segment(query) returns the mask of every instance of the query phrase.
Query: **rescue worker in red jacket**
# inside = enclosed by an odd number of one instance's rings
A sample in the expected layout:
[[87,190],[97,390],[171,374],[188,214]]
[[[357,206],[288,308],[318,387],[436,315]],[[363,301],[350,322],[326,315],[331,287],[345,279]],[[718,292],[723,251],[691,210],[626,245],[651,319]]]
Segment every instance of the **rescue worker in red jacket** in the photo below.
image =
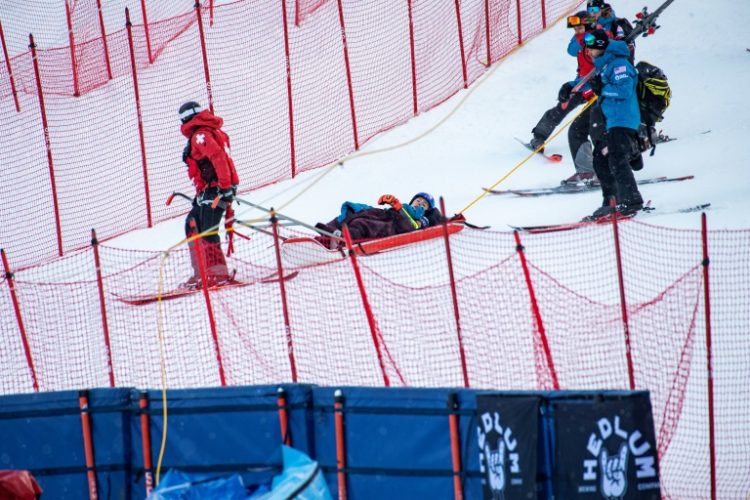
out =
[[[197,234],[210,230],[217,230],[226,209],[233,201],[239,180],[234,163],[230,155],[230,140],[227,134],[221,130],[223,119],[215,115],[211,111],[202,109],[199,103],[190,100],[179,108],[181,131],[188,141],[183,153],[183,161],[187,164],[189,176],[195,186],[196,192],[192,207],[185,221],[185,233],[188,238]],[[221,246],[221,241],[218,233],[203,237],[202,252],[205,258],[208,286],[216,286],[228,283],[233,279],[229,272]],[[189,245],[193,275],[183,286],[190,288],[197,288],[201,286],[200,270],[196,246],[192,241]],[[211,206],[217,197],[221,200],[216,206]]]

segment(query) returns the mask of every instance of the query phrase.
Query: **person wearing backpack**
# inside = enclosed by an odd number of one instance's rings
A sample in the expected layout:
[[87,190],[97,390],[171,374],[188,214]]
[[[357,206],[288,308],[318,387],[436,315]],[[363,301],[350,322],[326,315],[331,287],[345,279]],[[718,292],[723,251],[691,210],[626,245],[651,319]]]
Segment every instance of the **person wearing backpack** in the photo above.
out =
[[599,97],[597,115],[592,114],[592,125],[596,130],[591,130],[594,141],[593,166],[601,185],[603,200],[602,206],[595,210],[591,217],[595,219],[609,215],[613,212],[609,201],[613,196],[616,201],[616,210],[624,215],[631,215],[643,209],[643,200],[634,177],[633,170],[640,170],[643,166],[643,162],[638,144],[638,131],[641,121],[641,117],[636,89],[638,77],[635,67],[630,63],[628,46],[625,42],[610,39],[604,30],[595,30],[584,37],[584,41],[599,74],[594,85],[599,88],[597,93]]
[[666,76],[662,69],[645,61],[641,61],[635,66],[638,74],[637,92],[641,117],[641,125],[639,129],[639,144],[642,152],[651,149],[651,156],[653,156],[657,143],[662,139],[656,131],[655,124],[663,120],[663,115],[670,103],[672,93]]
[[[183,104],[179,109],[181,124],[181,132],[189,140],[183,152],[183,160],[188,168],[188,175],[196,189],[193,205],[185,220],[185,234],[189,238],[218,226],[227,207],[231,206],[239,180],[234,163],[230,155],[230,141],[228,135],[221,130],[223,119],[215,115],[209,110],[203,110],[198,102],[190,101]],[[230,282],[232,278],[228,270],[218,233],[202,237],[202,252],[205,259],[208,286],[216,286]],[[197,250],[194,242],[190,242],[189,247],[193,274],[180,288],[201,288],[201,276]]]

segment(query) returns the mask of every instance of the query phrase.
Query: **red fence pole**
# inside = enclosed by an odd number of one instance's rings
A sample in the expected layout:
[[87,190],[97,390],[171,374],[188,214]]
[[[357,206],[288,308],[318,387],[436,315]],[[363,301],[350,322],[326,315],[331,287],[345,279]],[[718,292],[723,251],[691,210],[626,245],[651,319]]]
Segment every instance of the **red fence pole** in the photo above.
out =
[[145,0],[141,0],[141,5],[142,17],[144,25],[145,38],[146,42],[149,64],[153,64],[153,58],[151,45],[150,38],[150,33],[146,7]]
[[546,29],[547,25],[546,14],[546,0],[541,0],[541,7],[542,25],[543,29]]
[[[447,220],[443,220],[443,233],[445,245],[450,283],[453,304],[454,316],[456,324],[456,328],[464,385],[466,388],[470,387],[465,350],[463,342],[459,308],[454,270],[452,260],[452,255],[450,247],[449,235],[447,225]],[[446,214],[443,197],[440,197],[440,209],[442,214]]]
[[205,37],[203,26],[200,1],[196,0],[195,7],[198,25],[201,47],[205,81],[209,104],[210,111],[213,113],[214,109],[213,97],[210,76]]
[[491,42],[490,35],[491,37],[490,20],[490,15],[489,0],[485,0],[485,33],[486,41],[487,63],[488,67],[492,65]]
[[105,299],[99,251],[99,243],[96,236],[95,230],[92,229],[91,234],[92,238],[91,242],[93,249],[95,263],[95,267],[99,297],[104,339],[107,358],[110,387],[115,387],[115,382],[113,366],[111,345],[109,333]]
[[461,19],[460,10],[460,5],[459,0],[455,0],[455,6],[457,22],[460,51],[462,72],[464,84],[464,88],[468,88],[468,83],[467,70],[463,37],[462,23]]
[[621,310],[626,350],[626,358],[629,380],[630,390],[635,390],[634,368],[632,358],[630,332],[623,273],[618,224],[617,220],[618,216],[615,207],[614,197],[610,200],[610,204],[614,210],[612,220],[616,258],[619,288]]
[[354,99],[352,82],[350,65],[348,52],[348,48],[342,2],[342,0],[338,0],[338,7],[342,41],[346,72],[349,95],[350,108],[351,114],[355,151],[359,149],[359,142]]
[[458,402],[456,393],[450,393],[448,397],[449,424],[451,447],[452,466],[454,489],[454,498],[457,500],[463,500],[462,472],[460,440],[460,436],[457,411],[458,409]]
[[285,57],[287,81],[287,91],[289,130],[290,136],[291,160],[291,175],[293,179],[296,175],[296,158],[295,145],[294,122],[293,110],[292,87],[289,38],[288,27],[287,4],[286,0],[282,0],[282,8],[284,31]]
[[516,250],[519,256],[528,290],[533,314],[536,326],[543,348],[546,360],[549,368],[554,390],[559,390],[560,388],[548,340],[532,282],[530,273],[526,259],[523,245],[521,243],[520,236],[518,231],[514,231],[514,236],[516,244]]
[[197,237],[193,242],[195,246],[201,279],[201,286],[205,300],[207,312],[209,320],[212,337],[214,343],[218,366],[221,386],[226,386],[226,380],[218,335],[212,303],[210,298],[209,287],[206,265],[205,255],[203,249],[203,241],[201,237]]
[[79,404],[82,427],[86,467],[86,471],[90,500],[96,500],[98,496],[97,490],[94,452],[88,403],[88,392],[84,390],[79,392]]
[[357,283],[360,293],[371,334],[385,386],[389,388],[390,384],[389,378],[386,372],[385,366],[378,337],[379,333],[377,325],[368,300],[363,281],[354,250],[353,249],[351,235],[346,224],[343,228],[343,233],[351,261]]
[[282,443],[287,446],[291,446],[291,436],[289,431],[288,418],[288,412],[286,392],[284,388],[280,387],[277,390],[277,402]]
[[6,63],[6,67],[8,72],[11,89],[14,99],[16,110],[18,112],[20,112],[20,105],[16,88],[10,60],[7,47],[3,29],[2,26],[2,22],[0,22],[0,41],[2,45],[3,52]]
[[517,14],[517,21],[518,41],[518,45],[522,45],[522,36],[521,13],[521,2],[520,0],[516,0]]
[[346,477],[346,454],[344,428],[343,405],[343,395],[341,390],[337,389],[334,394],[334,415],[335,431],[336,449],[337,471],[338,496],[339,500],[346,500],[347,496]]
[[278,279],[280,290],[284,323],[287,341],[287,348],[290,364],[290,368],[293,382],[297,383],[297,373],[294,353],[293,342],[285,285],[284,273],[282,263],[278,230],[278,220],[275,212],[272,207],[271,212],[271,220],[273,232],[277,266]]
[[152,227],[152,214],[147,161],[145,139],[138,81],[137,66],[134,48],[132,32],[132,24],[130,20],[129,10],[127,7],[125,10],[130,56],[136,107],[136,112],[138,126],[142,166],[142,171],[144,182],[147,222],[148,227]]
[[413,105],[413,113],[416,117],[418,113],[418,98],[417,89],[416,66],[415,42],[413,20],[413,0],[408,0],[409,35],[410,37],[410,53],[411,63],[412,83]]
[[100,30],[103,43],[104,53],[105,62],[107,70],[108,78],[110,80],[113,78],[108,48],[108,44],[107,40],[106,31],[104,23],[101,2],[101,0],[97,0],[98,16],[99,18]]
[[73,82],[73,95],[77,97],[80,95],[78,74],[77,69],[77,64],[75,52],[75,43],[74,34],[72,26],[72,19],[68,0],[64,0],[65,4],[68,30],[69,44],[71,59],[71,63]]
[[35,392],[39,392],[39,386],[27,334],[23,321],[19,301],[16,293],[14,281],[14,276],[10,268],[6,253],[4,249],[0,249],[5,275],[6,281],[9,287],[10,292],[16,318],[18,324],[25,355],[32,379],[32,385]]
[[717,496],[716,489],[717,482],[716,475],[715,435],[713,375],[712,335],[711,322],[710,292],[709,273],[709,263],[707,225],[706,215],[704,211],[701,216],[702,249],[703,257],[702,263],[703,269],[706,341],[707,369],[708,378],[707,383],[708,407],[709,431],[710,472],[711,482],[711,499],[716,500]]
[[151,446],[150,429],[149,416],[147,412],[149,401],[147,392],[142,392],[139,399],[140,417],[140,424],[144,473],[145,486],[147,497],[153,490],[153,467],[151,453]]
[[34,42],[33,35],[29,34],[29,40],[37,87],[38,97],[39,102],[48,163],[53,201],[53,207],[56,224],[58,251],[59,256],[63,256],[63,247],[60,216],[54,168],[47,116],[42,87],[41,78],[36,47]]

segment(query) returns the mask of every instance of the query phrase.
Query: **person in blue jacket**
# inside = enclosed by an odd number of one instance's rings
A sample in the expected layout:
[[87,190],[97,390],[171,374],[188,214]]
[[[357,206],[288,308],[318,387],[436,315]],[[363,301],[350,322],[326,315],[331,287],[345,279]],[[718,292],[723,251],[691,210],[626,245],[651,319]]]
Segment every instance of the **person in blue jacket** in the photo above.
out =
[[610,39],[604,30],[595,30],[585,35],[584,39],[587,49],[594,60],[599,82],[594,83],[598,88],[599,101],[598,105],[603,119],[604,133],[592,134],[595,138],[594,147],[594,169],[600,182],[603,196],[603,206],[597,209],[591,217],[598,218],[612,213],[609,203],[611,197],[615,197],[617,210],[624,215],[633,214],[643,208],[643,200],[634,177],[633,170],[639,170],[644,166],[638,143],[638,130],[641,120],[636,88],[638,77],[636,70],[629,60],[629,49],[625,42]]

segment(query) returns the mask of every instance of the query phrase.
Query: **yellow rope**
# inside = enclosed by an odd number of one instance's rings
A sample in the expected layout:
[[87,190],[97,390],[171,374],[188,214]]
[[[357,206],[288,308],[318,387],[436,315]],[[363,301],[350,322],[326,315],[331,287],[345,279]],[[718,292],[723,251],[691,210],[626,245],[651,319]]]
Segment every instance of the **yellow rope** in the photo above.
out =
[[596,101],[596,96],[593,97],[576,115],[567,122],[545,142],[527,156],[497,181],[484,191],[458,213],[462,214],[471,208],[483,198],[488,195],[490,191],[494,189],[522,166],[530,159],[552,141]]

